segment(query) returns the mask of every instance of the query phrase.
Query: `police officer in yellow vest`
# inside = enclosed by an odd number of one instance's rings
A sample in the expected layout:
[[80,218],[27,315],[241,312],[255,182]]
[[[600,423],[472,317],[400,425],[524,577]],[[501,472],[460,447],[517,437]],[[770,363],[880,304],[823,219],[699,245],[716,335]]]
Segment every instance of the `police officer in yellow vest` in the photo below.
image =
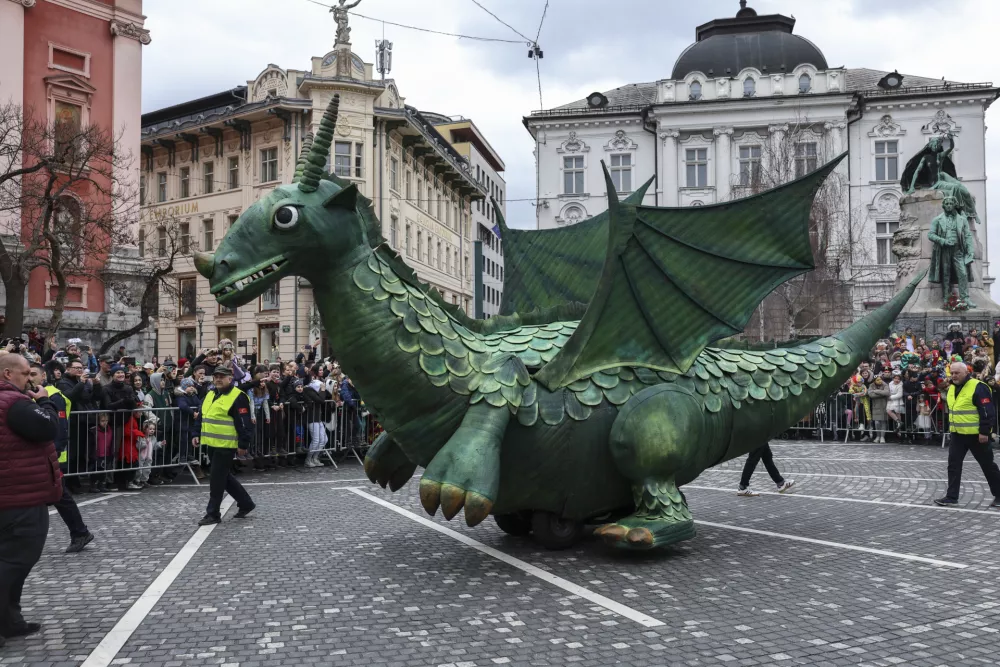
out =
[[49,395],[51,401],[56,408],[58,416],[58,434],[54,442],[59,456],[59,462],[64,474],[62,480],[63,490],[62,497],[54,505],[70,534],[71,542],[65,553],[76,553],[82,551],[94,538],[85,523],[73,496],[67,486],[66,477],[67,448],[69,444],[69,428],[68,421],[72,407],[70,399],[51,383],[56,379],[47,373],[54,375],[56,370],[61,372],[62,365],[50,360],[48,369],[36,363],[31,364],[29,375],[29,385],[34,388],[43,387]]
[[244,392],[233,386],[233,375],[231,369],[219,365],[213,372],[214,389],[207,393],[202,404],[200,436],[196,444],[206,447],[211,460],[210,473],[210,498],[205,515],[198,523],[203,526],[221,522],[220,506],[225,492],[234,498],[239,509],[234,518],[245,518],[255,507],[253,500],[231,472],[236,453],[244,455],[251,444],[253,433],[249,399]]
[[990,507],[1000,509],[1000,469],[995,461],[989,442],[989,438],[995,419],[995,408],[991,391],[986,384],[970,378],[968,367],[962,362],[951,363],[951,383],[947,395],[947,405],[950,430],[950,444],[948,462],[948,489],[945,496],[934,501],[939,506],[954,506],[958,502],[963,461],[970,450],[984,472],[994,499]]

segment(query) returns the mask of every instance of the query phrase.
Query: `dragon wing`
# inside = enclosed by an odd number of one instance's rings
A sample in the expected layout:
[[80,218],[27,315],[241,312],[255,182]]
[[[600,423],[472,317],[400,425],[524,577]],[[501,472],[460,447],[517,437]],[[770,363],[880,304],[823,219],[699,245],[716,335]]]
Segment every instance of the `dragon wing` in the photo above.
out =
[[584,317],[561,351],[534,376],[552,390],[598,371],[625,365],[685,374],[701,351],[715,340],[741,332],[759,303],[779,284],[814,268],[809,219],[814,195],[846,153],[811,174],[764,193],[741,200],[703,207],[663,208],[621,204],[605,167],[609,205],[609,240],[601,277]]
[[[510,315],[554,307],[568,303],[588,303],[595,293],[607,251],[608,233],[608,213],[604,212],[570,227],[542,230],[520,230],[507,227],[504,217],[494,201],[494,209],[501,232],[505,268],[500,315]],[[623,201],[627,204],[640,204],[653,180],[653,177]]]

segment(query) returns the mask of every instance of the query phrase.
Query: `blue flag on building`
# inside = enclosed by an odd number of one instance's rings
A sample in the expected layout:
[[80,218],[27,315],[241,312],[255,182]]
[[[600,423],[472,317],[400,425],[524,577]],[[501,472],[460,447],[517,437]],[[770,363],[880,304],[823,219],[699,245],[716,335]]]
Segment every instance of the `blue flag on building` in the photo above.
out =
[[492,229],[493,233],[499,238],[501,237],[500,228],[498,222]]

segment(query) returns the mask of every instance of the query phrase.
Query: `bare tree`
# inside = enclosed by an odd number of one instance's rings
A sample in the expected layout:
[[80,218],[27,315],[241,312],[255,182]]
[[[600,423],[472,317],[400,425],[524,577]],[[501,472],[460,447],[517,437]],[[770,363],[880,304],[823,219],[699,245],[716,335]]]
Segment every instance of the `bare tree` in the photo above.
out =
[[194,247],[187,235],[183,234],[180,224],[174,219],[165,220],[161,219],[154,224],[141,223],[136,234],[135,243],[139,248],[143,266],[138,272],[129,276],[127,280],[106,280],[105,284],[109,287],[119,301],[131,308],[138,308],[138,321],[127,329],[117,332],[101,344],[98,354],[103,354],[112,349],[114,345],[144,331],[161,317],[160,306],[161,296],[174,301],[180,297],[175,282],[168,279],[174,271],[176,261],[181,257],[188,255]]
[[[777,287],[762,303],[744,331],[744,337],[757,340],[792,339],[802,334],[825,334],[849,324],[853,319],[852,290],[857,283],[880,277],[881,271],[872,257],[871,246],[863,237],[868,210],[850,210],[849,181],[839,168],[829,176],[817,192],[811,209],[809,234],[816,268]],[[777,140],[773,137],[758,144],[738,146],[740,170],[733,176],[731,187],[732,199],[739,199],[766,191],[805,175],[822,166],[824,160],[835,156],[823,154],[823,131],[805,118],[789,124]]]
[[0,244],[0,270],[7,296],[6,325],[16,332],[23,328],[25,291],[33,270],[43,270],[50,276],[55,292],[48,329],[49,336],[56,335],[62,322],[71,278],[100,278],[112,248],[130,243],[140,208],[135,184],[122,177],[130,173],[133,156],[122,151],[118,137],[96,125],[84,126],[74,117],[58,119],[52,123],[35,118],[31,110],[9,102],[0,108],[0,231],[4,242]]

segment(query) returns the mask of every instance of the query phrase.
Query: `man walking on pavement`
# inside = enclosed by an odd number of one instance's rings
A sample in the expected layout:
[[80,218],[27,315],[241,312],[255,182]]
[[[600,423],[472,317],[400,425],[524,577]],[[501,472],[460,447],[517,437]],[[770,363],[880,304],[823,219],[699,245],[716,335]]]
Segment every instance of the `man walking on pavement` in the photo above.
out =
[[40,630],[40,624],[25,621],[21,613],[20,601],[25,580],[40,557],[46,540],[49,522],[47,505],[58,501],[61,497],[62,485],[54,441],[59,429],[55,408],[44,388],[26,392],[30,371],[28,360],[17,354],[0,355],[0,648],[10,638],[32,634]]
[[995,422],[995,408],[991,391],[986,384],[969,377],[968,367],[963,362],[951,363],[951,384],[947,393],[947,404],[949,424],[948,488],[945,496],[934,500],[939,506],[954,506],[958,504],[963,463],[967,453],[971,451],[983,471],[994,499],[989,508],[1000,508],[1000,472],[989,443],[990,434]]
[[772,452],[768,443],[750,453],[744,467],[737,495],[743,497],[756,497],[761,495],[750,488],[750,480],[759,462],[763,460],[766,469],[772,480],[776,484],[778,493],[787,493],[795,484],[795,480],[785,480],[774,463]]
[[233,374],[231,369],[220,365],[213,372],[214,389],[207,394],[202,404],[200,436],[195,445],[206,446],[210,461],[210,497],[205,515],[198,523],[203,526],[221,522],[220,506],[225,491],[235,499],[239,510],[234,518],[245,518],[255,507],[253,500],[231,472],[236,454],[246,455],[253,437],[253,426],[251,420],[249,399],[245,393],[233,386]]
[[79,553],[95,538],[84,522],[76,502],[67,485],[67,455],[70,435],[69,420],[72,409],[72,401],[53,384],[46,381],[46,374],[41,364],[31,364],[28,388],[33,389],[44,388],[57,411],[58,419],[58,432],[55,442],[60,470],[63,474],[62,481],[62,497],[55,503],[55,507],[70,533],[71,542],[65,553]]

